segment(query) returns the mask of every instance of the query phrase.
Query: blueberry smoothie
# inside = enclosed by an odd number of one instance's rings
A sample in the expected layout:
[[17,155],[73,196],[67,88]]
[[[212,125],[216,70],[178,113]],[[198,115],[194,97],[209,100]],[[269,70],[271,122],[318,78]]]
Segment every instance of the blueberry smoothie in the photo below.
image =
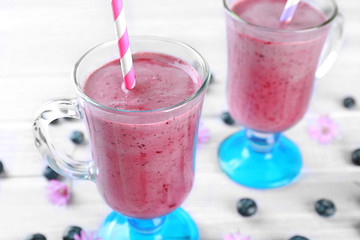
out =
[[[200,116],[202,98],[197,102],[186,107],[178,108],[170,113],[165,111],[149,111],[168,107],[179,103],[187,99],[197,91],[201,84],[200,79],[195,69],[180,59],[166,55],[155,53],[140,52],[133,55],[136,84],[134,89],[127,91],[122,88],[122,78],[118,60],[111,61],[98,69],[89,76],[84,85],[83,90],[86,95],[99,104],[109,107],[109,116],[96,110],[96,106],[85,104],[84,109],[90,137],[90,142],[95,165],[98,170],[96,181],[99,191],[109,206],[125,216],[143,219],[147,219],[162,216],[176,209],[183,201],[191,189],[194,177],[194,155],[198,120]],[[123,114],[112,114],[117,109],[121,109]],[[127,113],[122,111],[131,111]],[[133,111],[142,111],[137,113]]]
[[305,2],[301,1],[298,6],[292,21],[288,24],[283,24],[279,21],[281,13],[286,1],[282,0],[238,0],[233,2],[230,10],[238,16],[227,15],[228,65],[228,100],[230,112],[235,119],[248,128],[263,132],[282,132],[293,125],[302,118],[308,106],[314,83],[315,74],[322,48],[328,33],[328,26],[320,28],[311,28],[323,23],[326,19],[325,15]]

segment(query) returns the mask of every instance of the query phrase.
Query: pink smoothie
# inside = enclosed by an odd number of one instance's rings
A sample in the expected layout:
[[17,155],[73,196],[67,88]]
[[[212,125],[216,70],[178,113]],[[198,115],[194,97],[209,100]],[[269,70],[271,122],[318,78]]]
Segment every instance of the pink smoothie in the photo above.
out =
[[286,0],[238,0],[233,3],[231,10],[250,25],[227,14],[228,61],[228,100],[230,111],[233,117],[248,128],[264,132],[278,132],[286,130],[302,118],[308,106],[314,83],[315,73],[322,48],[328,32],[328,26],[318,29],[295,31],[322,24],[326,19],[325,15],[306,3],[301,1],[290,24],[286,25],[280,24],[279,19]]
[[[176,209],[188,194],[192,187],[194,175],[194,158],[196,129],[201,109],[201,100],[191,106],[167,113],[159,113],[123,114],[108,114],[100,113],[90,104],[84,106],[87,124],[89,128],[90,140],[95,164],[99,171],[96,181],[99,190],[108,205],[116,211],[127,216],[145,219],[164,215]],[[116,109],[137,111],[150,110],[168,107],[181,102],[196,92],[200,86],[200,78],[192,67],[183,61],[170,56],[152,53],[138,53],[133,56],[136,79],[136,85],[134,89],[126,93],[121,87],[122,79],[118,60],[108,63],[91,74],[84,84],[83,90],[86,95],[100,104]]]

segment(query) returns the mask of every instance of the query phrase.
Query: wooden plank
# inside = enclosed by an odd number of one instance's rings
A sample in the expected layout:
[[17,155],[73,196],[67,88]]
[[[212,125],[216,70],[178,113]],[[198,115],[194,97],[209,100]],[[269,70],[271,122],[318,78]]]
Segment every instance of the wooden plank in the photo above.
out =
[[65,207],[61,207],[53,205],[48,201],[46,187],[48,183],[44,178],[34,177],[28,177],[26,178],[11,178],[1,179],[0,186],[0,209],[3,213],[0,222],[0,227],[1,231],[0,239],[6,239],[10,240],[14,239],[24,239],[29,235],[35,232],[41,232],[45,234],[48,239],[62,239],[62,235],[66,228],[71,225],[77,225],[82,227],[87,230],[96,230],[106,214],[110,211],[98,195],[94,184],[90,182],[81,181],[73,183],[72,193],[73,197],[71,205]]

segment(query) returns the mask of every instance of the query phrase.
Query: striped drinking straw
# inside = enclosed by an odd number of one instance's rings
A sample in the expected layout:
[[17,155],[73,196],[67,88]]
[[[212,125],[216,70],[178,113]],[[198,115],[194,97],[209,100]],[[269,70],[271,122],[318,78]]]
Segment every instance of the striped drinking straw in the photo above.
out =
[[287,1],[283,10],[280,18],[280,22],[287,23],[289,23],[291,20],[300,1],[301,0],[287,0]]
[[112,10],[113,10],[114,22],[118,43],[118,46],[120,54],[120,59],[121,69],[124,80],[124,84],[126,89],[130,89],[134,88],[135,84],[135,77],[132,58],[130,46],[129,42],[129,38],[127,29],[123,4],[122,0],[111,0]]

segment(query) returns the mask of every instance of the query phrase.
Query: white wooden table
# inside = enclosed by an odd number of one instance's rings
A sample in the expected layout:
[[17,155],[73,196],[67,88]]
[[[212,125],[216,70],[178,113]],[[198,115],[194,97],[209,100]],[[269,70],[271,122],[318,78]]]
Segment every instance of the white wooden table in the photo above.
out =
[[[151,0],[133,0],[125,2],[128,25],[130,35],[154,35],[178,39],[191,45],[203,54],[208,61],[216,81],[211,85],[204,105],[203,120],[211,133],[211,140],[197,152],[196,179],[192,192],[183,205],[196,221],[202,240],[221,239],[224,234],[239,231],[245,235],[251,235],[253,240],[286,240],[296,234],[305,236],[312,240],[360,240],[360,168],[351,164],[350,153],[360,145],[360,107],[350,110],[342,107],[342,99],[347,95],[354,96],[360,102],[360,2],[356,0],[338,0],[340,8],[346,19],[345,40],[341,54],[334,68],[316,84],[316,90],[308,113],[302,121],[285,133],[299,145],[303,155],[304,167],[300,177],[295,183],[283,188],[262,191],[248,189],[234,183],[221,172],[217,160],[217,147],[222,140],[240,127],[225,125],[220,119],[220,114],[227,109],[225,96],[226,60],[225,25],[224,16],[221,0],[183,0],[179,1]],[[66,207],[58,207],[51,204],[46,197],[47,180],[41,175],[46,164],[35,148],[32,131],[32,121],[39,106],[47,100],[56,97],[73,97],[71,73],[74,62],[87,50],[97,44],[114,38],[111,9],[107,0],[0,0],[0,157],[7,172],[0,177],[0,240],[20,240],[35,232],[42,232],[51,240],[61,239],[63,231],[70,225],[77,225],[87,230],[96,230],[110,210],[100,197],[93,182],[77,181],[72,183],[73,202]],[[307,131],[309,120],[325,113],[340,125],[340,138],[327,145],[320,145],[310,138]],[[57,127],[65,129],[54,135],[54,140],[63,144],[65,150],[80,158],[87,155],[86,147],[75,149],[67,137],[73,129],[83,129],[82,124],[65,122]],[[257,201],[259,209],[254,217],[244,218],[238,214],[235,207],[237,200],[243,197],[250,197]],[[321,198],[329,198],[335,202],[338,212],[331,218],[320,217],[314,210],[314,202]]]

